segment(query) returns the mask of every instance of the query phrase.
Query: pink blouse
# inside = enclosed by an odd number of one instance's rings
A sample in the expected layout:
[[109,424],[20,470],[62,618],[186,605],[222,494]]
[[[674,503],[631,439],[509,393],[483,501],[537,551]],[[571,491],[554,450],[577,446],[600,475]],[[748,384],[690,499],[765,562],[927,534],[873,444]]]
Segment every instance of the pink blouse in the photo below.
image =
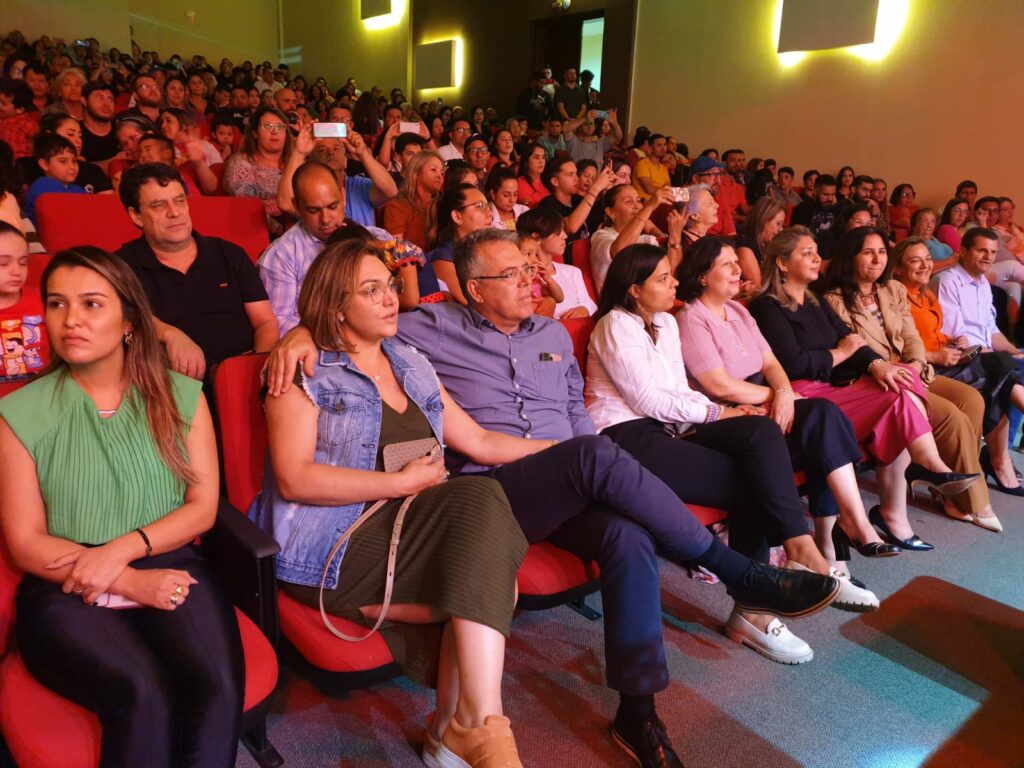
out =
[[694,387],[698,389],[696,377],[716,368],[724,368],[731,377],[742,380],[762,370],[764,364],[763,353],[771,350],[753,318],[744,306],[734,301],[727,302],[725,306],[726,320],[719,317],[697,299],[686,304],[676,315],[685,366]]

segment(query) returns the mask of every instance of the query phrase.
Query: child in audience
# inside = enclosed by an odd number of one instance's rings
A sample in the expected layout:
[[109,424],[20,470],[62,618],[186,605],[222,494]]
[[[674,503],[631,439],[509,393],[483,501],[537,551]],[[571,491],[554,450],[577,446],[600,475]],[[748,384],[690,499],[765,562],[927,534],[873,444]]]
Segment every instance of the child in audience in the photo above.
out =
[[520,250],[525,258],[528,267],[532,267],[536,270],[533,276],[531,284],[531,297],[534,303],[534,314],[550,317],[554,316],[556,305],[563,301],[564,294],[557,282],[545,267],[540,255],[539,239],[534,236],[521,236],[520,241]]
[[44,174],[31,185],[26,193],[22,213],[38,228],[35,206],[40,195],[53,192],[58,193],[86,194],[85,189],[74,182],[78,175],[79,167],[76,148],[71,141],[62,136],[52,134],[41,138],[36,144],[36,152],[35,157]]
[[220,153],[222,161],[226,161],[232,153],[234,148],[235,130],[236,130],[232,119],[227,116],[217,116],[212,121],[209,140],[216,150]]
[[557,303],[553,317],[557,319],[567,319],[589,317],[598,309],[586,288],[582,271],[578,268],[561,262],[568,241],[562,216],[551,210],[535,209],[523,214],[517,221],[517,231],[521,239],[537,239],[540,261],[544,273],[553,275],[563,294],[562,300]]
[[0,370],[0,383],[7,383],[31,377],[44,369],[48,360],[48,347],[43,319],[43,307],[38,291],[24,289],[28,277],[29,247],[26,239],[19,229],[8,223],[0,221],[0,339],[2,343],[2,366]]
[[34,104],[32,90],[22,81],[3,77],[0,81],[0,139],[9,144],[14,153],[14,160],[32,156],[32,141],[39,129],[38,113]]

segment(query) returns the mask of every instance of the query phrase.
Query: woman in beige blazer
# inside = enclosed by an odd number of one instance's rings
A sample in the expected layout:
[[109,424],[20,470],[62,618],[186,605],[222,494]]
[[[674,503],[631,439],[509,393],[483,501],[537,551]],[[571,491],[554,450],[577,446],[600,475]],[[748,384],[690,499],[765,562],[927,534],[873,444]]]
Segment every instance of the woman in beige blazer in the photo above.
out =
[[[984,401],[978,391],[967,385],[943,376],[936,376],[933,366],[927,362],[925,347],[912,317],[905,287],[898,281],[889,279],[890,271],[884,232],[868,227],[861,227],[846,233],[839,241],[830,263],[826,279],[829,289],[824,296],[836,313],[878,353],[890,361],[906,364],[917,369],[928,388],[927,402],[930,421],[940,456],[955,472],[980,473],[981,426],[984,414]],[[937,501],[948,515],[957,519],[971,520],[988,529],[998,531],[1001,527],[990,506],[987,485],[977,482],[947,502]],[[872,519],[886,533],[880,519]]]

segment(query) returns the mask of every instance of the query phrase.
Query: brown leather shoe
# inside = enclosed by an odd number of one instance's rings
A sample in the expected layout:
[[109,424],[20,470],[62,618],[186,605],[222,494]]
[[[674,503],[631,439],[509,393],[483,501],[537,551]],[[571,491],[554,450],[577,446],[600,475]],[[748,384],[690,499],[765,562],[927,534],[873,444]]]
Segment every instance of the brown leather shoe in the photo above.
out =
[[486,718],[484,725],[474,728],[463,728],[453,717],[444,733],[440,749],[436,756],[438,764],[443,768],[523,768],[519,758],[509,719],[501,716],[493,715]]

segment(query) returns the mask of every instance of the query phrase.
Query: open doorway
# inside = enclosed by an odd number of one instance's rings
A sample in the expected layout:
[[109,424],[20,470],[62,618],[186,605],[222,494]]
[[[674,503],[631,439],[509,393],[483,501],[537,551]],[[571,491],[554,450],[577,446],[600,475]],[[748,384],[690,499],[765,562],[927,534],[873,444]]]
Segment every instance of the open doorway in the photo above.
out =
[[532,72],[550,65],[554,79],[561,81],[564,71],[570,67],[589,70],[595,74],[593,88],[600,90],[604,33],[604,13],[600,12],[562,16],[533,22]]

